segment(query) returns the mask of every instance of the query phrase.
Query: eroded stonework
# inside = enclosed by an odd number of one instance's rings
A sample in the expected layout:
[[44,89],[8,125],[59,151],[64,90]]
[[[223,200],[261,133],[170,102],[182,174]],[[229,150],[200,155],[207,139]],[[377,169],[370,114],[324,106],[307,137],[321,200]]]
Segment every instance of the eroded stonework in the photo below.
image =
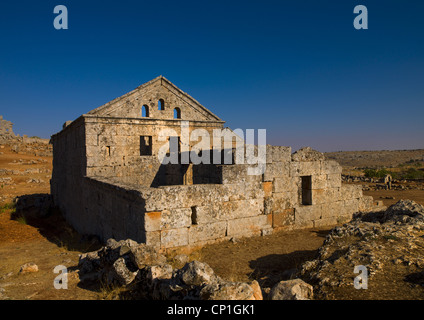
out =
[[[204,129],[213,137],[215,129],[224,129],[224,122],[183,91],[161,76],[124,95],[71,121],[66,122],[61,131],[52,137],[54,154],[51,192],[55,203],[62,211],[69,222],[81,233],[98,235],[102,239],[131,239],[163,249],[179,247],[195,247],[219,240],[252,235],[266,235],[277,229],[290,229],[329,226],[350,220],[353,213],[374,210],[374,202],[372,197],[363,196],[361,186],[341,185],[341,167],[337,162],[325,159],[323,154],[309,148],[303,148],[292,154],[290,147],[266,145],[266,169],[262,175],[248,175],[248,164],[184,164],[162,164],[159,160],[158,153],[165,142],[160,140],[159,133],[164,130],[173,129],[181,148],[182,122],[188,123],[188,132],[198,129]],[[189,142],[190,149],[198,142]],[[179,149],[178,156],[183,156]]]

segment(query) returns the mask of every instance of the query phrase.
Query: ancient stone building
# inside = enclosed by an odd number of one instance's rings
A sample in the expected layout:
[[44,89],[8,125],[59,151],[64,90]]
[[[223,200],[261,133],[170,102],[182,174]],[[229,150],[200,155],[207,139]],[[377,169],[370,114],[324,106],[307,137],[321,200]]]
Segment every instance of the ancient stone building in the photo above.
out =
[[[274,229],[289,229],[328,226],[349,220],[355,212],[371,210],[374,205],[372,197],[363,197],[361,186],[341,185],[341,167],[337,162],[325,159],[324,155],[309,148],[304,148],[292,154],[290,147],[266,145],[266,165],[263,174],[250,174],[248,170],[253,165],[237,163],[234,149],[242,139],[236,136],[229,149],[224,145],[220,163],[182,163],[185,150],[195,147],[198,141],[187,141],[183,138],[185,129],[190,134],[199,128],[215,137],[217,131],[233,133],[230,129],[224,129],[224,121],[161,76],[128,93],[65,124],[63,130],[52,136],[54,158],[51,191],[54,202],[61,210],[67,219],[80,233],[97,235],[103,239],[114,238],[119,240],[129,238],[165,249],[183,246],[195,247],[209,242],[236,237],[271,234]],[[167,144],[166,155],[176,154],[180,163],[164,164],[158,157],[162,147]],[[223,160],[225,154],[230,154],[231,162]],[[163,132],[171,132],[164,139]],[[209,156],[212,160],[215,148]]]

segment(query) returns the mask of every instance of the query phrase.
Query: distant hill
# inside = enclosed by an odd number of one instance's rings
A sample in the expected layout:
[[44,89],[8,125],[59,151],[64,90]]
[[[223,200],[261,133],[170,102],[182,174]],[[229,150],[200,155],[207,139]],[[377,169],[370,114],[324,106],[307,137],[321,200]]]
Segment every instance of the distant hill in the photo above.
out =
[[424,163],[424,149],[418,149],[416,150],[399,150],[365,151],[346,151],[325,153],[326,158],[335,160],[344,167],[369,168],[394,167],[404,164]]

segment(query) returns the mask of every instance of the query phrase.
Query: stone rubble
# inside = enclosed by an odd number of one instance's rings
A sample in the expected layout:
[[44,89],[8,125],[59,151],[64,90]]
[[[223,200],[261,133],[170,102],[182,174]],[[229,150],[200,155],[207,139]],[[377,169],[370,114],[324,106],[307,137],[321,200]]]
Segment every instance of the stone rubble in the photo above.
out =
[[353,220],[341,226],[333,228],[327,236],[322,247],[320,247],[318,255],[316,259],[303,264],[298,273],[300,278],[313,285],[316,292],[320,298],[325,298],[327,292],[331,291],[333,287],[343,287],[352,286],[354,276],[353,271],[355,266],[361,265],[366,266],[371,280],[377,273],[383,272],[391,264],[396,265],[413,266],[417,268],[424,268],[424,239],[424,206],[409,200],[400,200],[386,210],[356,215]]
[[[152,247],[145,244],[139,244],[131,240],[116,241],[110,238],[106,245],[99,250],[81,255],[78,266],[80,279],[83,283],[98,282],[108,285],[118,285],[126,288],[125,294],[126,298],[137,299],[178,299],[227,300],[248,300],[263,299],[261,289],[258,283],[254,281],[247,283],[226,281],[217,276],[208,264],[197,261],[187,262],[181,269],[176,269],[168,263],[165,256],[159,253]],[[182,255],[178,259],[187,260]]]

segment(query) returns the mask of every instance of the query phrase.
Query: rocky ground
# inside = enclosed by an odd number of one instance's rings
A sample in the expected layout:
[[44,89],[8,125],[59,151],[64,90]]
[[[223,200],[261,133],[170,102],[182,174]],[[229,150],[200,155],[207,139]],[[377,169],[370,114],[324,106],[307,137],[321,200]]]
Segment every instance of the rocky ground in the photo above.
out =
[[[298,275],[304,280],[314,286],[314,294],[317,299],[396,299],[408,300],[424,298],[424,206],[409,200],[401,200],[384,211],[365,214],[355,217],[351,222],[332,229],[325,239],[323,246],[319,249],[317,258],[303,264]],[[360,266],[364,266],[368,281],[364,283],[362,278],[357,280],[359,284],[365,284],[367,289],[356,288],[354,284],[356,277],[364,273],[354,269]]]
[[11,203],[15,197],[23,194],[46,193],[50,193],[50,181],[52,170],[52,146],[48,144],[48,140],[38,139],[32,139],[27,144],[17,139],[10,139],[0,145],[0,204]]

